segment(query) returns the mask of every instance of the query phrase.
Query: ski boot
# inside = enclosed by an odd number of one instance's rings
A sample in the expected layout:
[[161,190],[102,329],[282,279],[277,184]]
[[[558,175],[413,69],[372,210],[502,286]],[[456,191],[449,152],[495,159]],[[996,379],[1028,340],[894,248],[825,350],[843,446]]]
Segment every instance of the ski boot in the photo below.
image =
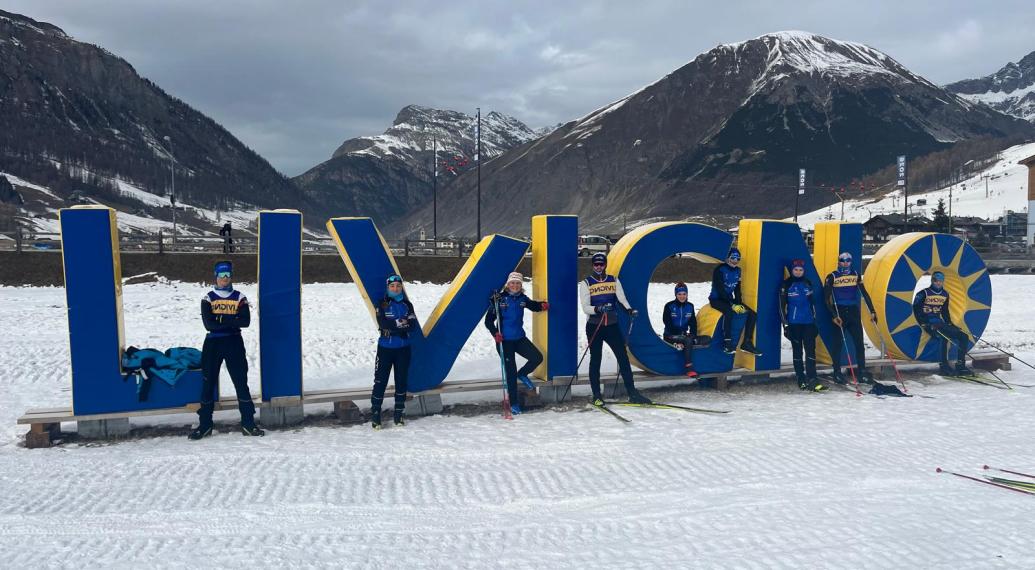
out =
[[797,378],[797,383],[800,390],[808,390],[808,383],[805,377],[803,376]]
[[753,354],[756,356],[761,356],[762,352],[755,347],[751,341],[745,339],[740,346],[740,350]]
[[633,404],[652,404],[653,402],[648,398],[642,395],[639,391],[634,388],[627,390],[629,397],[629,402]]
[[699,374],[693,369],[693,364],[689,363],[685,365],[686,372],[685,370],[685,375],[689,378],[696,378]]
[[735,350],[732,341],[729,339],[724,339],[723,344],[723,352],[726,354],[734,354]]
[[860,383],[867,384],[876,384],[875,380],[873,376],[868,369],[863,368],[857,370],[858,379]]
[[252,436],[261,437],[265,435],[265,431],[255,425],[241,425],[242,434],[246,436]]
[[831,375],[831,379],[838,384],[845,385],[847,384],[847,380],[842,371],[840,370],[834,370]]
[[199,426],[191,431],[188,435],[188,440],[199,440],[210,435],[212,432],[212,425],[204,426]]
[[393,417],[393,424],[398,427],[401,427],[405,425],[405,421],[403,417],[403,411],[395,410]]
[[958,375],[957,369],[951,365],[947,362],[942,362],[939,366],[938,374],[945,376],[954,376]]
[[528,390],[535,390],[535,385],[527,375],[521,375],[517,378]]
[[815,378],[811,378],[806,381],[806,386],[805,390],[814,392],[818,392],[827,391],[829,388],[820,382]]
[[605,402],[601,396],[599,395],[594,395],[591,404],[596,407],[603,407],[605,406]]
[[955,374],[962,376],[973,376],[974,372],[966,366],[964,362],[957,362],[955,369]]
[[520,405],[516,404],[511,404],[510,409],[512,415],[518,415],[523,413],[522,409],[521,409]]
[[382,430],[382,415],[380,410],[373,410],[371,417],[371,425],[374,430]]

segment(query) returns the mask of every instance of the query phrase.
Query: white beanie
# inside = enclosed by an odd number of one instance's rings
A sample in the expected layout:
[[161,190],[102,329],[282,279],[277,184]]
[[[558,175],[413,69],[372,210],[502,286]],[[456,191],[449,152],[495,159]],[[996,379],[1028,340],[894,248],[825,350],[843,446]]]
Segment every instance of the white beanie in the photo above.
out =
[[523,275],[518,272],[511,272],[508,277],[507,281],[508,285],[511,281],[523,282]]

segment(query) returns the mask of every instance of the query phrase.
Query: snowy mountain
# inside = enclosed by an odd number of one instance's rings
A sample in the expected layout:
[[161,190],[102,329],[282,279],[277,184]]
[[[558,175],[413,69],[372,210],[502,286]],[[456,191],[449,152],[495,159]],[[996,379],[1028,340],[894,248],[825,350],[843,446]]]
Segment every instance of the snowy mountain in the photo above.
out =
[[[1035,155],[1035,142],[1011,147],[1001,152],[998,158],[985,167],[970,173],[951,186],[952,212],[955,217],[970,216],[986,219],[995,219],[1008,211],[1027,212],[1027,168],[1017,163],[1022,159]],[[845,221],[864,222],[877,215],[902,213],[904,209],[902,191],[895,190],[873,198],[845,200]],[[925,193],[910,193],[910,213],[932,219],[939,200],[944,200],[948,211],[950,200],[950,186],[945,186]],[[840,203],[827,208],[820,208],[799,216],[799,223],[804,227],[811,227],[817,222],[829,218],[840,219]],[[923,200],[926,204],[918,205],[918,200]]]
[[1001,112],[1035,123],[1035,51],[1016,62],[1008,63],[996,73],[981,78],[964,80],[947,85],[947,89],[970,101],[985,104]]
[[[777,32],[743,42],[720,45],[654,83],[483,165],[483,226],[495,231],[527,233],[529,215],[545,212],[581,214],[584,228],[604,231],[620,229],[624,220],[719,215],[780,215],[793,210],[797,168],[806,167],[814,179],[841,183],[891,164],[897,154],[922,155],[974,137],[1035,136],[1033,125],[966,101],[911,72],[889,56],[862,44],[835,40],[804,32]],[[474,177],[465,175],[440,207],[440,228],[471,235],[474,227]],[[405,234],[427,225],[432,215],[426,207],[394,229]],[[806,197],[805,207],[820,207],[832,198],[818,193]]]
[[[6,207],[6,218],[21,217],[47,225],[58,209],[76,200],[111,205],[126,214],[155,222],[172,218],[168,198],[171,161],[175,161],[177,199],[211,211],[266,207],[296,207],[301,204],[298,190],[262,158],[212,120],[138,75],[130,64],[102,48],[75,40],[54,26],[0,10],[0,126],[0,171],[11,175],[11,182],[26,198],[13,213]],[[217,229],[204,219],[183,215],[180,222],[202,224],[195,229]],[[134,188],[140,192],[123,192],[123,188]]]
[[[391,126],[381,135],[360,137],[347,140],[335,151],[329,160],[314,167],[294,179],[305,194],[307,211],[321,212],[329,216],[354,215],[370,216],[380,223],[388,223],[432,201],[433,171],[437,149],[440,189],[449,186],[459,175],[475,167],[477,118],[460,112],[410,105],[400,110]],[[537,137],[537,133],[515,118],[492,111],[482,116],[481,136],[484,159],[488,160]]]

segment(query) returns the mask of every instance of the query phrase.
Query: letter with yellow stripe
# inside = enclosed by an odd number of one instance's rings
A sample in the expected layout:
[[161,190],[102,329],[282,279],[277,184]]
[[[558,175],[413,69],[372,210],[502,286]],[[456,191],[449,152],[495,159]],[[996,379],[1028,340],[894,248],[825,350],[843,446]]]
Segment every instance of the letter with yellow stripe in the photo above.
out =
[[[509,272],[515,270],[529,247],[528,242],[500,235],[492,235],[484,238],[476,245],[471,255],[420,330],[411,333],[412,359],[408,386],[411,391],[421,391],[433,388],[444,381],[462,347],[485,313],[491,292],[501,290]],[[391,274],[400,272],[385,241],[370,218],[335,218],[327,221],[327,228],[335,240],[338,249],[372,316],[375,310],[374,303],[379,302],[385,294],[385,279]]]
[[577,275],[578,221],[577,216],[553,215],[540,215],[532,218],[532,298],[539,300],[548,300],[553,307],[549,311],[533,313],[533,339],[545,359],[534,373],[537,378],[546,380],[574,374],[578,356],[578,313],[571,309],[578,306]]

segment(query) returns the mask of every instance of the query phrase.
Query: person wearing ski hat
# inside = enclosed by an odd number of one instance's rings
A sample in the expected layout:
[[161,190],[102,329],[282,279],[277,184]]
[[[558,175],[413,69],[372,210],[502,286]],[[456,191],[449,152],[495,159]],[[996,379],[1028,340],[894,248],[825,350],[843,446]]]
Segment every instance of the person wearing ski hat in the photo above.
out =
[[780,314],[785,337],[791,342],[793,364],[799,388],[803,390],[822,391],[827,389],[824,385],[818,382],[816,370],[816,339],[818,335],[815,306],[815,290],[810,280],[805,277],[805,260],[796,259],[791,262],[789,269],[790,276],[783,282],[780,292]]
[[578,287],[581,308],[588,317],[585,330],[589,343],[590,357],[589,376],[594,406],[601,407],[605,405],[600,388],[600,368],[604,342],[610,347],[617,361],[619,372],[631,403],[646,404],[652,403],[635,388],[631,367],[626,350],[625,341],[619,326],[616,310],[620,307],[634,320],[638,315],[638,311],[630,307],[619,280],[606,272],[607,258],[603,253],[597,253],[592,256],[592,273],[580,282]]
[[663,338],[666,342],[672,343],[683,352],[685,373],[690,378],[696,377],[697,373],[693,367],[692,356],[697,334],[697,324],[694,305],[688,301],[688,289],[685,283],[680,282],[674,287],[675,299],[668,302],[663,309],[663,321],[664,325]]
[[403,426],[405,422],[403,416],[405,409],[409,368],[411,359],[411,342],[408,336],[419,327],[412,304],[406,296],[402,278],[395,273],[386,277],[386,293],[376,307],[376,318],[379,329],[378,345],[375,362],[374,383],[371,399],[371,413],[373,430],[382,430],[382,406],[389,377],[394,368],[394,413],[393,418],[395,426]]
[[756,349],[753,343],[756,319],[756,313],[743,303],[741,288],[741,269],[739,265],[742,253],[735,247],[730,250],[725,262],[717,266],[713,272],[712,286],[709,296],[709,305],[723,314],[723,351],[730,355],[735,352],[731,333],[733,317],[738,314],[746,314],[743,339],[739,346],[740,350],[760,356],[761,352]]
[[[932,274],[930,286],[916,293],[912,306],[914,315],[924,331],[936,341],[940,342],[940,373],[944,375],[969,375],[974,373],[965,365],[966,350],[969,340],[968,334],[952,323],[949,310],[949,293],[944,287],[945,275],[940,271],[936,271]],[[948,363],[948,346],[950,341],[957,346],[957,360],[955,368]]]
[[203,345],[201,364],[203,376],[200,400],[201,405],[198,411],[199,425],[187,436],[192,440],[199,440],[211,434],[213,425],[212,417],[215,401],[218,397],[218,382],[221,365],[225,362],[236,392],[241,419],[241,432],[247,436],[264,436],[264,431],[257,426],[254,420],[255,409],[247,382],[248,366],[241,330],[250,325],[250,310],[247,298],[232,286],[232,262],[219,260],[214,266],[215,286],[201,299],[201,317],[207,332]]
[[[510,272],[503,292],[494,292],[490,299],[490,305],[485,317],[484,324],[494,338],[498,351],[502,352],[506,377],[506,383],[512,414],[522,413],[518,397],[517,384],[518,380],[529,389],[534,389],[535,385],[527,376],[543,362],[543,355],[527,337],[523,327],[524,312],[526,308],[534,312],[547,311],[550,304],[546,301],[535,301],[528,297],[523,290],[523,275],[518,272]],[[527,360],[519,370],[516,365],[516,354],[521,356]]]
[[[838,257],[838,268],[827,276],[824,283],[824,298],[834,322],[841,330],[841,335],[851,335],[857,360],[856,367],[859,373],[859,379],[868,382],[873,382],[873,378],[866,368],[862,323],[860,313],[860,299],[864,300],[869,311],[871,321],[877,323],[877,316],[871,299],[864,286],[862,276],[852,268],[853,257],[850,252],[841,252]],[[835,344],[831,351],[834,381],[843,384],[847,381],[841,371],[841,356],[846,347],[847,339],[843,338],[844,342]]]

